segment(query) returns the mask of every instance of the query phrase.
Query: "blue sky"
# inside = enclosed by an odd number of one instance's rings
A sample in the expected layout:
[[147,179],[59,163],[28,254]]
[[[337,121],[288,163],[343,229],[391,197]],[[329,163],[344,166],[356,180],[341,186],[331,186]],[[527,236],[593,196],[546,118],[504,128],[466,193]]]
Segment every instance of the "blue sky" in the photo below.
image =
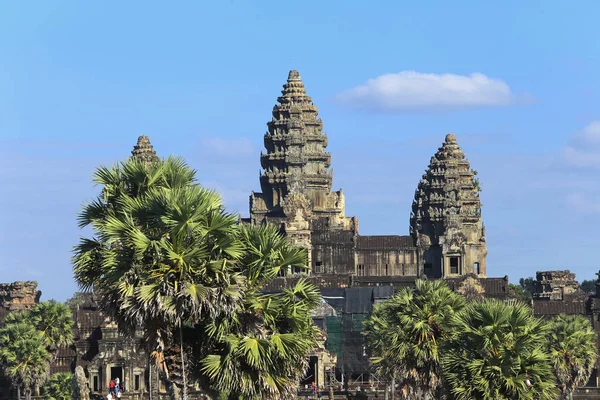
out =
[[575,7],[564,1],[445,2],[272,1],[154,2],[55,2],[2,2],[0,15],[0,281],[37,280],[45,298],[67,299],[76,290],[70,266],[71,249],[82,233],[76,226],[76,215],[82,203],[95,195],[90,179],[95,167],[126,158],[139,135],[148,134],[160,155],[179,154],[199,171],[200,182],[221,192],[228,207],[248,215],[248,193],[259,190],[259,156],[269,115],[290,69],[298,69],[323,118],[335,175],[334,186],[346,192],[347,214],[359,216],[361,234],[407,234],[411,201],[421,174],[448,132],[454,132],[482,182],[483,213],[488,232],[488,276],[508,276],[514,281],[546,269],[572,269],[580,280],[595,278],[600,218],[600,33],[596,26],[600,3],[580,0]]

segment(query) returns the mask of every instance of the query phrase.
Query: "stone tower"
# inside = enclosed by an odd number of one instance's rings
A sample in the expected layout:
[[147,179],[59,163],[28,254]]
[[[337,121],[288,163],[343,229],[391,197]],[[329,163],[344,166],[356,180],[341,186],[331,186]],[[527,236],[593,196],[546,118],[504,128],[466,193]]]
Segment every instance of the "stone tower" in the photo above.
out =
[[139,136],[137,142],[137,143],[131,153],[133,158],[134,158],[141,162],[149,164],[159,159],[158,158],[156,152],[151,144],[148,136]]
[[252,223],[257,224],[269,222],[279,224],[292,241],[308,249],[312,249],[311,238],[314,220],[324,220],[328,230],[350,230],[355,220],[346,217],[343,191],[332,192],[333,172],[330,168],[331,156],[326,150],[328,138],[324,132],[322,120],[318,116],[318,109],[307,94],[299,72],[292,69],[272,111],[272,119],[267,123],[268,129],[264,137],[265,154],[261,153],[261,167],[260,182],[262,193],[252,193],[250,197],[250,211]]
[[486,277],[486,259],[487,251],[484,226],[482,221],[479,182],[467,159],[458,144],[454,134],[448,134],[442,146],[433,157],[415,192],[410,221],[410,232],[414,242],[418,248],[424,274],[431,277],[449,277],[470,274]]

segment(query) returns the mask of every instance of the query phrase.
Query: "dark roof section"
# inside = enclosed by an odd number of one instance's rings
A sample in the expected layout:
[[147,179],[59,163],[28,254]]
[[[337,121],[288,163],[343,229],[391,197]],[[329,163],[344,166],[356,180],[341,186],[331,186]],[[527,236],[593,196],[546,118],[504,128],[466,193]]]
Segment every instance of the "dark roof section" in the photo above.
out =
[[533,300],[533,304],[534,314],[537,316],[555,316],[561,314],[574,314],[583,315],[587,314],[587,310],[586,301],[576,297],[571,299],[566,295],[564,300]]
[[413,241],[411,236],[388,235],[384,236],[358,236],[357,241],[357,249],[362,250],[392,250],[410,248],[414,247]]
[[486,298],[491,298],[504,299],[508,298],[509,292],[509,281],[507,276],[500,278],[478,278],[474,275],[468,275],[458,278],[450,278],[446,280],[450,289],[457,291],[461,283],[468,277],[475,277],[484,290],[484,294]]

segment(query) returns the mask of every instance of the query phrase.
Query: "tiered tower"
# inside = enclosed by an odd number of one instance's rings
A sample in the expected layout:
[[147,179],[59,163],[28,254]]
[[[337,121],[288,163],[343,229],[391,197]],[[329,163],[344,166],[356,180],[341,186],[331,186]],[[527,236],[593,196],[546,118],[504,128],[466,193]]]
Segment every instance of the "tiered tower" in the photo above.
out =
[[151,144],[148,136],[139,136],[137,142],[132,151],[132,158],[134,158],[141,162],[148,164],[153,162],[158,159],[156,152]]
[[482,221],[479,182],[476,176],[476,171],[471,170],[470,164],[458,144],[454,134],[448,134],[442,146],[431,159],[430,164],[418,185],[412,207],[410,222],[410,232],[415,244],[419,249],[424,274],[431,277],[449,277],[468,274],[474,274],[486,277],[486,259],[487,251],[484,226]]
[[250,210],[252,223],[257,224],[272,222],[280,224],[288,236],[298,244],[311,249],[311,233],[314,220],[324,220],[328,230],[349,230],[353,228],[353,219],[345,217],[344,195],[342,191],[332,192],[333,172],[330,168],[331,156],[326,150],[328,139],[323,130],[322,120],[318,116],[318,110],[308,95],[298,71],[291,70],[282,91],[272,112],[272,120],[267,123],[268,130],[264,137],[264,143],[267,153],[261,155],[261,165],[263,169],[260,176],[262,193],[252,193],[250,197]]

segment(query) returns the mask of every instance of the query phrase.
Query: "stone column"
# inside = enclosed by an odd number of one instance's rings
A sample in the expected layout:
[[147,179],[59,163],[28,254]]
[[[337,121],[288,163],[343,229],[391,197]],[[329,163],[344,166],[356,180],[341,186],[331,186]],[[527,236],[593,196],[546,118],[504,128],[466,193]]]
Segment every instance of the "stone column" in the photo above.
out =
[[103,386],[102,385],[101,391],[103,394],[107,394],[105,392],[109,387],[110,380],[113,378],[110,375],[110,366],[109,364],[105,364],[104,366],[105,374]]

